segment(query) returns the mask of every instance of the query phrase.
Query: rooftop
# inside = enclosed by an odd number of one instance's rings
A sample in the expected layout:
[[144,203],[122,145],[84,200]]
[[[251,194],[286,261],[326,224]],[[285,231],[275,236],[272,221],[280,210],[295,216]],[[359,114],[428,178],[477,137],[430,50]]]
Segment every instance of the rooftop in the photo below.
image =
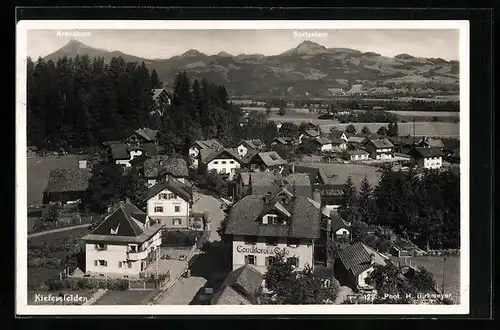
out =
[[226,148],[224,149],[201,149],[200,152],[200,159],[203,164],[207,164],[211,162],[212,160],[222,158],[227,158],[235,160],[239,162],[241,161],[236,149],[232,148]]
[[[360,242],[354,244],[347,247],[339,253],[339,258],[342,263],[347,270],[351,272],[355,276],[360,274],[367,270],[375,264],[378,265],[386,265],[386,258],[379,253],[375,250],[368,246]],[[372,255],[373,257],[373,264],[372,263]]]
[[377,148],[392,148],[393,146],[393,144],[386,138],[382,139],[373,139],[368,141],[375,146]]
[[196,146],[201,149],[221,149],[225,148],[224,145],[217,140],[213,139],[209,140],[198,140],[194,142],[194,146]]
[[[244,303],[251,304],[256,303],[255,299],[259,292],[263,281],[263,277],[261,273],[249,265],[245,265],[231,272],[226,278],[218,291],[214,294],[211,304],[230,305]],[[243,302],[241,300],[243,298]]]
[[146,178],[156,178],[160,176],[165,174],[170,175],[177,178],[185,177],[189,177],[187,162],[181,157],[172,157],[164,155],[158,155],[147,159],[144,163],[144,174]]
[[[279,198],[271,198],[265,195],[249,195],[240,200],[230,208],[228,215],[228,221],[226,230],[226,234],[272,237],[319,238],[320,214],[320,206],[310,198],[301,196],[292,197],[288,202],[284,202]],[[287,224],[283,225],[261,224],[261,218],[265,212],[274,209],[283,214],[289,213]]]
[[287,164],[288,162],[282,158],[281,157],[276,151],[269,151],[265,152],[260,152],[256,154],[255,154],[249,158],[246,158],[246,163],[250,163],[254,162],[257,158],[261,160],[265,165],[269,167],[274,166],[279,166]]
[[187,202],[191,202],[193,196],[192,187],[185,184],[178,180],[174,178],[169,176],[168,179],[163,182],[158,183],[153,186],[147,191],[146,196],[146,200],[148,200],[155,196],[164,190],[170,191],[181,198]]
[[415,147],[412,153],[415,157],[420,158],[442,157],[442,153],[440,149],[436,147]]
[[48,193],[61,192],[82,192],[87,190],[89,186],[89,182],[92,176],[91,170],[86,168],[78,168],[74,168],[62,169],[63,168],[54,169],[49,172],[49,176],[48,183],[44,191]]

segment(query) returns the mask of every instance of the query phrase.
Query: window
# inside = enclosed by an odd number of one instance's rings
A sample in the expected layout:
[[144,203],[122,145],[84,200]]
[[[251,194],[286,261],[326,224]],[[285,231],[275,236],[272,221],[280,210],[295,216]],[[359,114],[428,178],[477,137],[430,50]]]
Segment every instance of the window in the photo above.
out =
[[171,199],[175,199],[178,197],[176,195],[172,193],[168,193],[168,197],[169,201]]
[[177,213],[180,212],[180,206],[179,205],[175,205],[174,207],[174,211]]
[[226,164],[226,161],[221,161],[222,164]]
[[133,245],[129,246],[129,250],[128,248],[129,252],[135,253],[136,251],[137,253],[137,246]]
[[287,263],[295,267],[298,267],[299,265],[299,259],[296,257],[291,257],[287,258]]
[[128,268],[132,268],[132,262],[128,261],[130,262],[127,262],[128,266]]
[[287,245],[290,247],[298,247],[300,244],[300,240],[295,238],[288,238],[287,241]]
[[95,262],[95,266],[98,266],[107,267],[107,261],[105,260],[96,260]]
[[267,237],[266,240],[266,245],[271,246],[277,246],[278,244],[278,239],[274,237]]
[[163,213],[163,207],[161,206],[155,206],[154,208],[154,212],[157,213]]
[[181,226],[181,219],[179,218],[174,218],[173,221],[173,225],[179,226],[180,224]]
[[251,245],[255,245],[257,242],[257,240],[255,236],[245,236],[244,243],[245,241],[245,244]]
[[254,255],[246,255],[245,258],[245,264],[254,265],[256,264],[256,256]]
[[231,164],[234,164],[234,161],[232,160],[228,162]]
[[159,199],[165,199],[165,200],[169,199],[168,196],[168,194],[166,193],[160,193],[159,195]]
[[214,165],[218,164],[218,161],[214,161],[214,163],[213,161]]
[[96,244],[96,249],[99,250],[106,250],[107,248],[108,247],[104,244]]
[[275,259],[275,257],[269,256],[271,257],[266,257],[265,260],[265,266],[269,266]]
[[275,225],[278,223],[278,216],[276,215],[268,215],[267,218],[269,223]]

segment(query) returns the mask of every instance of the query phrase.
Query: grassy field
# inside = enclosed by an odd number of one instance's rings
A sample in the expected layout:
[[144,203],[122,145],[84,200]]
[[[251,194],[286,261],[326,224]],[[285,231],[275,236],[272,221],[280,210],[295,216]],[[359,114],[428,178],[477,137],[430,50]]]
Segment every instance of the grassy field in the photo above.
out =
[[[60,247],[50,252],[42,252],[44,253],[43,257],[47,259],[55,259],[64,260],[69,251],[67,251],[63,248],[65,241],[70,240],[79,239],[89,232],[87,228],[81,228],[77,229],[71,230],[35,237],[28,240],[28,265],[37,253],[42,253],[39,251],[46,251],[45,248]],[[63,269],[59,267],[44,265],[45,266],[33,267],[28,266],[28,284],[34,287],[38,287],[50,278],[57,278]],[[38,255],[36,258],[40,258]]]
[[[411,123],[398,123],[398,131],[400,136],[404,136],[413,135],[413,128],[415,128],[415,136],[447,137],[458,138],[460,137],[460,123],[426,122],[415,122],[415,124]],[[358,133],[360,132],[364,126],[367,126],[370,131],[374,133],[382,126],[386,127],[387,123],[353,123]],[[349,124],[316,123],[313,119],[312,123],[321,125],[321,130],[326,133],[330,131],[332,127],[343,131]]]
[[78,166],[78,161],[75,155],[68,155],[59,157],[55,156],[51,156],[28,158],[27,163],[27,193],[28,205],[35,204],[41,204],[43,196],[43,191],[47,184],[50,170],[58,168],[69,168]]
[[296,164],[298,165],[315,167],[316,168],[322,168],[328,176],[335,175],[334,181],[333,179],[331,183],[334,184],[343,184],[346,180],[350,175],[355,186],[359,186],[365,175],[372,185],[377,185],[380,175],[378,168],[370,166],[357,165],[351,164],[338,164],[315,162],[297,162]]
[[[446,261],[443,261],[443,257],[438,257],[422,256],[420,257],[411,257],[411,265],[415,267],[422,266],[434,275],[434,277],[438,291],[442,291],[443,277],[443,269],[444,271],[444,292],[452,295],[452,299],[455,303],[459,303],[460,293],[460,256],[450,256],[446,257]],[[399,257],[401,264],[404,264],[404,259]],[[393,258],[393,260],[398,261],[398,258]]]

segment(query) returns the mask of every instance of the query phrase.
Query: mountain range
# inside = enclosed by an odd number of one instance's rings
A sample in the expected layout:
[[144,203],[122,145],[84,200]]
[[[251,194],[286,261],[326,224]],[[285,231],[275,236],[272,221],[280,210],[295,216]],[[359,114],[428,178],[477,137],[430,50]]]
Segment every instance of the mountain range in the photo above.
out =
[[414,57],[408,54],[401,54],[391,57],[372,52],[367,52],[346,48],[328,48],[312,41],[304,41],[296,47],[277,55],[267,56],[260,54],[245,54],[233,55],[222,51],[215,55],[207,55],[195,49],[191,49],[180,55],[165,59],[147,59],[120,52],[94,48],[73,39],[63,47],[48,55],[43,59],[56,61],[63,56],[71,57],[87,54],[90,58],[101,57],[108,61],[115,57],[121,56],[128,62],[144,62],[149,69],[154,69],[167,88],[171,86],[176,73],[185,69],[191,78],[206,78],[215,83],[225,85],[229,92],[234,95],[301,96],[305,95],[322,97],[338,93],[340,89],[344,91],[368,91],[382,93],[387,93],[415,91],[434,93],[451,92],[458,92],[459,84],[459,62],[435,58]]

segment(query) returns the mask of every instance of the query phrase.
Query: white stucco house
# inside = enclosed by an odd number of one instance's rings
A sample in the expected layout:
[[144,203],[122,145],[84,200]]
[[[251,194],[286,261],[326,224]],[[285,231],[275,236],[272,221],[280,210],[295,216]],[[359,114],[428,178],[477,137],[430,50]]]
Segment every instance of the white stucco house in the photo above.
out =
[[241,142],[240,143],[237,147],[237,151],[240,158],[245,157],[248,153],[249,151],[258,152],[262,151],[264,149],[265,145],[260,139],[255,139],[253,140],[245,140]]
[[359,149],[357,150],[350,150],[347,152],[349,156],[349,160],[352,161],[368,160],[370,155],[366,150]]
[[388,139],[384,138],[385,139],[374,139],[368,140],[365,144],[365,149],[369,152],[372,159],[389,159],[393,158],[393,145]]
[[435,147],[414,147],[410,153],[411,157],[411,162],[416,166],[420,168],[431,169],[438,169],[442,167],[442,152],[439,148]]
[[332,142],[331,140],[325,137],[319,137],[314,140],[318,146],[320,151],[324,153],[333,151],[333,147]]
[[151,219],[160,223],[166,228],[183,229],[189,229],[192,204],[193,202],[192,187],[172,177],[167,177],[166,181],[158,183],[149,189],[146,195],[147,205],[147,214]]
[[82,238],[85,243],[85,275],[93,277],[110,278],[139,278],[150,264],[160,257],[161,234],[163,225],[151,219],[142,211],[128,201],[122,203],[111,213],[105,217],[104,221],[100,224],[87,235]]
[[208,173],[214,170],[219,174],[226,177],[231,180],[235,177],[237,169],[241,168],[242,162],[236,150],[232,148],[226,148],[221,150],[205,149],[200,150],[200,166],[202,170]]
[[204,149],[215,150],[221,150],[225,148],[218,140],[213,139],[211,140],[199,140],[195,141],[188,151],[190,160],[191,160],[191,167],[197,168],[199,164],[200,151]]

